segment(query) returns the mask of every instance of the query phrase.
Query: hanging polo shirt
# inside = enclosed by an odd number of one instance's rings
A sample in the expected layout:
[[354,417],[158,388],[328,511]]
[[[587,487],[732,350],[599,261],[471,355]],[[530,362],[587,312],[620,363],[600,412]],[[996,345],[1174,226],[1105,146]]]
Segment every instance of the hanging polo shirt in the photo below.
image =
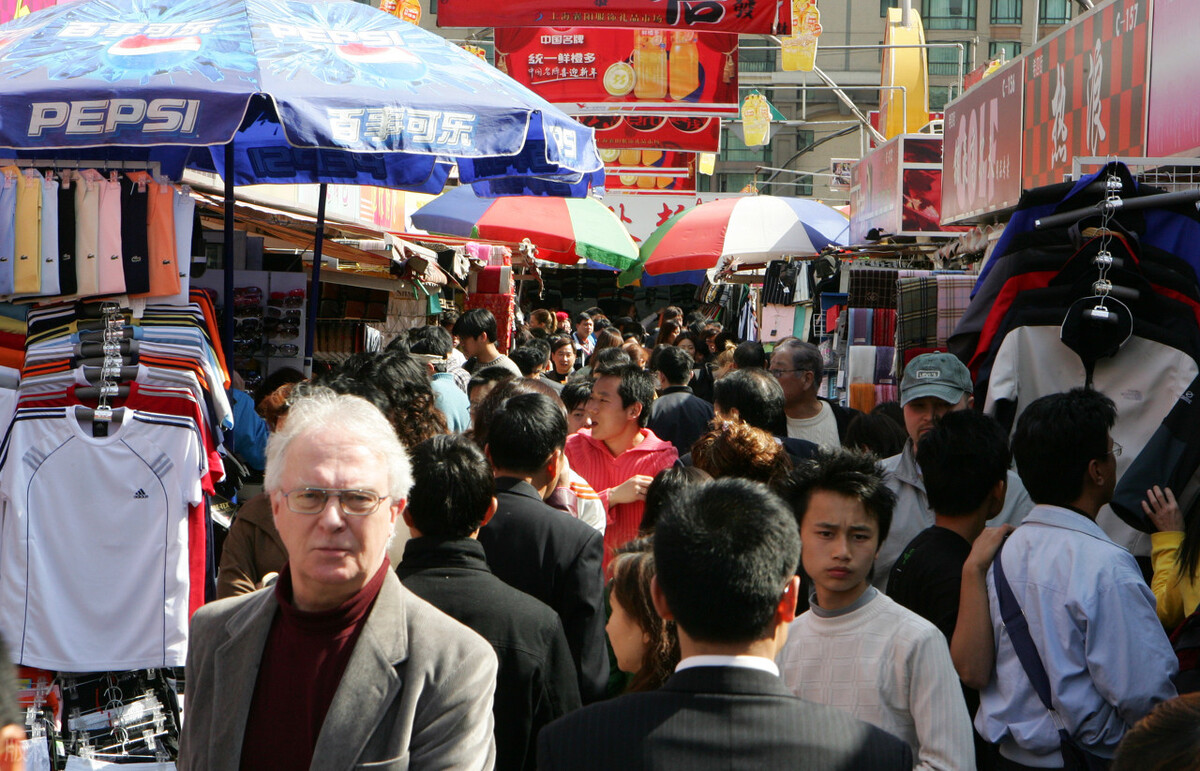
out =
[[14,292],[20,294],[37,294],[40,290],[41,229],[42,177],[36,170],[25,170],[20,177],[17,194],[15,221],[15,238],[16,260],[14,266]]
[[75,240],[77,292],[82,296],[98,295],[100,190],[100,175],[94,170],[86,170],[76,177],[75,188]]
[[15,246],[15,221],[17,192],[19,179],[5,171],[0,177],[0,295],[9,295],[13,293]]
[[64,177],[58,196],[58,232],[59,254],[58,258],[59,278],[59,292],[64,295],[75,295],[77,291],[77,276],[75,242],[76,223],[74,190],[71,185],[71,178]]
[[175,189],[170,185],[149,182],[148,188],[147,235],[148,263],[150,288],[147,297],[170,297],[179,294],[180,286],[176,252],[177,248],[175,225]]
[[98,293],[103,294],[119,294],[125,292],[125,282],[122,257],[122,225],[121,186],[118,181],[102,178],[99,182],[98,273]]
[[149,194],[138,182],[127,180],[121,186],[121,219],[122,265],[124,277],[125,291],[132,295],[148,293],[150,289],[150,265],[148,243],[148,216]]
[[45,178],[42,185],[41,247],[40,286],[39,294],[43,296],[54,296],[60,294],[58,261],[59,256],[58,208],[59,182],[55,179]]
[[173,203],[176,255],[176,264],[179,280],[179,290],[176,297],[163,300],[174,304],[186,304],[188,300],[190,281],[190,269],[192,253],[192,242],[194,229],[195,199],[184,190],[175,190]]

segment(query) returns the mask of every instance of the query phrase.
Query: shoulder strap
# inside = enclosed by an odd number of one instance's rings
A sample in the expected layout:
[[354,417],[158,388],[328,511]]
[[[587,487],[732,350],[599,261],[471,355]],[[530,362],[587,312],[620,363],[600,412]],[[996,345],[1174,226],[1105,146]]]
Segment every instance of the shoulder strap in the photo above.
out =
[[994,578],[1002,620],[1013,646],[1014,650],[1038,696],[1046,708],[1053,713],[1055,711],[1051,701],[1051,689],[1049,679],[1030,633],[1027,620],[1006,578],[1002,564],[1003,543],[993,561]]

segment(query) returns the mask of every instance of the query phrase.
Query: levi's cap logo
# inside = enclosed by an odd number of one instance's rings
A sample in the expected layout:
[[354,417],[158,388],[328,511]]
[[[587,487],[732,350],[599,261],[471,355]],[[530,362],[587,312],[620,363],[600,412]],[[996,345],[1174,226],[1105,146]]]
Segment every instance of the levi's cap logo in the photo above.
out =
[[914,373],[914,377],[918,379],[938,379],[942,377],[942,372],[939,370],[918,370]]

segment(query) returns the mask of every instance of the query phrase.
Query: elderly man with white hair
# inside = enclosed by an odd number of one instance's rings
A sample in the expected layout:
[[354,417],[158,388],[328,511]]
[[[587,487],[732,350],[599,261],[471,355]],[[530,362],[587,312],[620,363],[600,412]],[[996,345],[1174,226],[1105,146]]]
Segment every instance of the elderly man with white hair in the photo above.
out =
[[412,478],[409,458],[384,415],[362,398],[319,390],[293,404],[283,428],[268,443],[265,485],[289,560],[275,586],[201,607],[193,618],[187,668],[186,710],[178,768],[208,771],[243,768],[348,769],[361,767],[431,769],[492,769],[494,761],[492,702],[498,664],[492,647],[481,637],[404,589],[390,568],[385,550],[405,504]]

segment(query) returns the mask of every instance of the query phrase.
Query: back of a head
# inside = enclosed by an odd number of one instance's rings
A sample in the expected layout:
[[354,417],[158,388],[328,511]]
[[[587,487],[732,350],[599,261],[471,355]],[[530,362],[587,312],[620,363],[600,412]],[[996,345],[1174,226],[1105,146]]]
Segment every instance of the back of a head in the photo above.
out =
[[461,315],[453,308],[445,308],[438,316],[438,325],[452,332]]
[[484,448],[487,444],[493,418],[503,404],[509,399],[517,395],[538,392],[533,388],[534,380],[527,378],[509,377],[495,385],[473,408],[471,435],[478,447]]
[[532,345],[525,345],[510,352],[509,357],[521,372],[523,376],[529,377],[538,371],[548,363],[548,354],[539,347]]
[[499,365],[491,365],[475,371],[468,382],[468,394],[475,389],[482,386],[490,386],[512,380],[515,376],[509,368]]
[[441,540],[466,538],[481,527],[495,492],[495,483],[491,467],[482,451],[463,435],[439,435],[423,441],[414,448],[412,455],[413,484],[409,496],[407,512],[422,536]]
[[735,366],[739,369],[761,368],[766,369],[767,359],[763,345],[757,341],[748,341],[738,344],[734,351],[733,358]]
[[353,354],[339,369],[341,373],[376,386],[385,394],[392,406],[389,414],[397,434],[406,445],[412,447],[430,437],[448,430],[445,417],[436,406],[436,399],[425,364],[409,354],[392,351],[375,354]]
[[458,318],[453,328],[453,334],[461,339],[468,338],[476,338],[483,334],[487,334],[488,342],[495,342],[497,338],[497,322],[491,311],[481,308],[469,310]]
[[264,488],[270,492],[279,490],[288,450],[294,440],[304,441],[313,434],[325,435],[332,432],[338,432],[361,439],[362,445],[374,453],[388,470],[389,480],[388,495],[395,500],[405,499],[413,482],[409,455],[394,432],[388,419],[378,408],[363,398],[350,394],[339,394],[327,388],[306,383],[293,390],[294,398],[289,402],[288,416],[279,430],[271,434],[267,444]]
[[633,364],[631,357],[625,351],[618,347],[614,348],[607,348],[598,350],[589,358],[588,362],[594,373],[600,369],[615,366],[628,365]]
[[649,408],[655,397],[656,391],[653,376],[635,364],[605,365],[594,372],[599,377],[619,377],[618,394],[621,399],[623,408],[629,407],[639,402],[643,408],[638,418],[638,427],[645,427],[649,418]]
[[894,492],[885,485],[885,472],[872,454],[839,448],[830,450],[822,450],[812,459],[798,463],[788,478],[775,488],[793,508],[796,525],[801,525],[813,493],[821,491],[861,500],[864,509],[876,520],[880,545],[884,542],[889,532],[896,499]]
[[1200,693],[1188,693],[1160,703],[1126,733],[1117,749],[1110,771],[1200,771]]
[[771,485],[787,476],[793,466],[790,456],[777,438],[767,432],[740,421],[714,421],[713,426],[695,442],[691,449],[693,464],[716,479],[728,477],[738,477]]
[[[930,508],[937,514],[945,516],[964,516],[977,510],[997,483],[1006,480],[1011,460],[1007,437],[999,424],[993,418],[971,410],[960,410],[945,414],[919,441],[916,452]],[[891,420],[879,415],[882,420]]]
[[695,641],[730,644],[755,642],[772,634],[776,607],[799,562],[800,542],[794,519],[786,504],[761,484],[739,479],[724,479],[686,489],[666,506],[655,527],[654,546],[657,581],[680,628]]
[[440,326],[434,325],[429,325],[421,327],[415,327],[408,332],[409,353],[444,357],[448,356],[453,348],[453,339],[449,332]]
[[776,436],[785,436],[787,431],[784,391],[778,381],[763,369],[739,369],[714,382],[714,405],[725,415],[736,409],[741,420],[752,426],[766,431]]
[[1019,417],[1011,442],[1012,451],[1022,483],[1035,504],[1064,506],[1074,503],[1082,493],[1084,476],[1091,460],[1102,458],[1108,453],[1107,436],[1116,419],[1116,408],[1111,399],[1093,390],[1078,388],[1068,392],[1044,396],[1031,403]]
[[698,467],[675,464],[659,471],[654,477],[646,492],[642,519],[639,526],[639,534],[648,535],[653,533],[658,517],[671,500],[688,488],[711,481],[713,476]]
[[692,357],[686,352],[674,346],[668,346],[656,352],[654,363],[655,368],[666,380],[671,386],[682,386],[687,385],[691,378],[693,361]]
[[613,348],[620,349],[624,342],[623,338],[619,332],[611,328],[599,329],[594,333],[595,340],[594,354],[606,349]]
[[857,414],[848,424],[844,439],[844,446],[869,452],[879,458],[888,458],[901,452],[908,437],[906,430],[886,414]]
[[540,308],[532,311],[530,317],[530,323],[540,326],[544,328],[553,327],[555,323],[555,317],[548,309]]
[[544,468],[551,456],[565,445],[567,434],[567,424],[562,408],[548,397],[539,393],[524,393],[508,399],[493,415],[487,441],[487,448],[496,469],[532,475]]

